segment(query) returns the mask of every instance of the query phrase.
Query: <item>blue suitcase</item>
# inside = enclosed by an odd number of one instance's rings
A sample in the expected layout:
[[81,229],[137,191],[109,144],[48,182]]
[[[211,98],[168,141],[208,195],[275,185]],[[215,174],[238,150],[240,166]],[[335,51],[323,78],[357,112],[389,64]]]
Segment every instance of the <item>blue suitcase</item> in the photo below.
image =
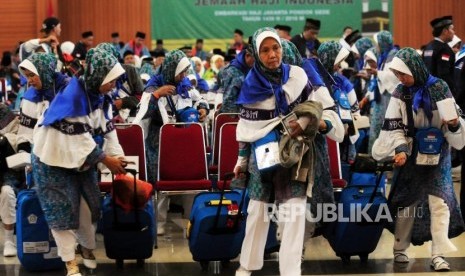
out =
[[[343,217],[338,216],[338,220],[329,224],[325,236],[338,257],[342,259],[343,263],[349,263],[351,256],[359,256],[362,263],[366,263],[368,259],[368,255],[375,250],[384,228],[385,222],[383,215],[387,215],[387,201],[384,186],[381,186],[381,182],[385,181],[384,171],[393,169],[387,165],[383,163],[378,169],[376,173],[366,172],[362,172],[354,177],[353,181],[343,190],[339,201],[337,213]],[[368,216],[363,216],[358,211],[365,208],[368,204],[372,204],[370,208],[364,213]],[[376,177],[373,183],[373,175]],[[377,218],[383,218],[378,221]],[[339,208],[343,208],[342,212]]]
[[64,268],[64,263],[57,254],[57,247],[47,223],[35,190],[30,189],[20,191],[17,197],[17,210],[16,214],[17,218],[16,228],[17,242],[17,250],[18,258],[21,264],[26,270],[33,271],[51,270]]
[[[122,268],[124,260],[133,259],[137,260],[138,266],[143,266],[146,259],[152,257],[155,239],[154,209],[152,197],[141,210],[136,208],[126,213],[121,207],[115,205],[112,195],[108,194],[104,199],[102,211],[103,221],[103,226],[104,244],[107,257],[111,259],[115,259],[117,267]],[[134,170],[125,169],[127,171],[136,174]]]
[[220,192],[207,192],[199,193],[194,199],[188,230],[189,248],[192,254],[194,260],[200,262],[203,269],[207,269],[209,261],[221,261],[226,262],[237,257],[240,252],[245,233],[245,222],[243,219],[240,205],[242,198],[241,192],[233,191]]

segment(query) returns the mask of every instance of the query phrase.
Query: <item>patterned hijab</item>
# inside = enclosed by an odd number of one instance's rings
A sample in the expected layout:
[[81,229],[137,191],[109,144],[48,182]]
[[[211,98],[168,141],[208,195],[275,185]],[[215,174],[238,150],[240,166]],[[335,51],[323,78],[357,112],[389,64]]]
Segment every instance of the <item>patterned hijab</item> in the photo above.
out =
[[84,75],[84,79],[85,85],[87,90],[91,92],[98,92],[101,85],[105,78],[111,70],[118,62],[117,58],[113,54],[102,49],[93,48],[89,50],[86,56],[86,62],[87,66]]
[[101,49],[107,52],[112,54],[115,58],[119,59],[120,58],[120,54],[119,52],[114,45],[110,43],[104,42],[99,44],[94,48],[99,49]]
[[388,31],[382,31],[375,35],[377,36],[376,37],[377,43],[379,47],[378,64],[378,69],[383,69],[384,64],[388,61],[389,57],[395,52],[392,52],[393,49],[399,49],[394,47],[392,34]]
[[413,102],[413,108],[416,112],[421,107],[430,121],[432,118],[432,106],[431,99],[434,103],[445,98],[450,92],[446,83],[439,79],[432,76],[427,69],[426,65],[424,63],[422,58],[414,48],[403,48],[396,53],[395,57],[396,57],[403,61],[412,73],[414,80],[414,85],[407,89],[414,95]]
[[42,85],[42,90],[52,89],[54,85],[54,79],[57,63],[57,59],[53,54],[43,53],[35,53],[30,56],[27,59],[33,64],[37,71],[39,75]]
[[355,42],[355,46],[357,49],[360,55],[362,60],[366,51],[370,48],[374,47],[373,43],[370,38],[364,37]]
[[183,57],[186,57],[185,53],[180,50],[172,50],[166,54],[164,61],[163,61],[160,74],[163,76],[164,83],[167,84],[175,84],[175,74],[178,63],[180,62]]
[[338,54],[342,47],[343,46],[339,43],[335,41],[327,41],[323,43],[322,43],[318,49],[317,51],[318,55],[319,58],[325,69],[331,74],[333,73],[334,69],[334,63]]
[[282,62],[284,63],[301,67],[303,63],[303,60],[301,55],[296,46],[291,42],[287,40],[283,39],[281,39],[282,51]]

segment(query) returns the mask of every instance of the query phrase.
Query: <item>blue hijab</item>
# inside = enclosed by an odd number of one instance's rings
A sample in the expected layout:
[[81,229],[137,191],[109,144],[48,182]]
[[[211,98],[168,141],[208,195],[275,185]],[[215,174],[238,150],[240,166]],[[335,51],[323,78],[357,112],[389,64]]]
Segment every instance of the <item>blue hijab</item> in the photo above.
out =
[[242,72],[245,76],[250,70],[250,69],[245,62],[245,60],[246,50],[244,49],[237,55],[235,59],[234,59],[230,62],[230,66],[232,66],[236,68]]
[[67,118],[85,116],[97,109],[102,108],[105,112],[105,117],[112,100],[110,95],[103,95],[98,90],[101,84],[110,71],[119,61],[110,53],[101,49],[94,48],[88,51],[86,58],[87,67],[84,75],[79,79],[73,77],[65,89],[58,94],[52,102],[50,106],[45,113],[42,125],[47,126]]

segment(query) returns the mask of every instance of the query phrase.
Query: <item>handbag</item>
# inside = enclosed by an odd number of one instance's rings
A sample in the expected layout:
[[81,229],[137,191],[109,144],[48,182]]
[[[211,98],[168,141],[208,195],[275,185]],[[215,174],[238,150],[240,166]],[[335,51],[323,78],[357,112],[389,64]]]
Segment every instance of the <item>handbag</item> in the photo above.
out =
[[336,87],[334,90],[334,97],[335,101],[337,104],[338,113],[342,122],[345,123],[351,124],[353,121],[351,109],[350,103],[346,93],[339,88]]
[[416,163],[417,165],[434,166],[439,164],[440,157],[442,146],[444,142],[444,136],[441,130],[434,127],[430,127],[417,130],[415,135],[415,139],[417,146],[418,152],[417,150]]
[[252,150],[254,151],[258,169],[263,172],[272,170],[280,166],[279,141],[280,136],[278,130],[272,130],[268,134],[256,141],[252,143]]
[[[128,212],[135,209],[143,209],[150,198],[152,193],[153,187],[150,183],[137,179],[136,180],[134,175],[129,175],[119,174],[114,177],[112,188],[112,195],[115,201],[115,204],[121,207],[124,211]],[[138,199],[135,201],[135,197]],[[138,206],[134,206],[135,203]]]

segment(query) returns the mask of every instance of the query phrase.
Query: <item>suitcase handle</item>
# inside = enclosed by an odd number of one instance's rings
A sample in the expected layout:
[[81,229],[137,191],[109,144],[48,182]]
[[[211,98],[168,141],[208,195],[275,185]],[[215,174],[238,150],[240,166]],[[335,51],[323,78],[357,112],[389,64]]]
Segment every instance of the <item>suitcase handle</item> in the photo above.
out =
[[[230,172],[225,174],[224,179],[224,184],[220,194],[220,198],[217,211],[214,222],[214,230],[217,230],[218,228],[219,219],[221,214],[221,209],[224,205],[223,204],[223,199],[225,191],[226,183],[226,181],[230,180],[234,178],[235,174],[234,172]],[[242,211],[243,205],[245,200],[246,190],[246,186],[244,190],[242,193],[241,197],[241,201],[238,207],[238,214],[235,219],[234,222],[234,227],[237,227],[238,224],[238,220],[243,216]],[[246,173],[246,185],[247,187],[249,173]]]

